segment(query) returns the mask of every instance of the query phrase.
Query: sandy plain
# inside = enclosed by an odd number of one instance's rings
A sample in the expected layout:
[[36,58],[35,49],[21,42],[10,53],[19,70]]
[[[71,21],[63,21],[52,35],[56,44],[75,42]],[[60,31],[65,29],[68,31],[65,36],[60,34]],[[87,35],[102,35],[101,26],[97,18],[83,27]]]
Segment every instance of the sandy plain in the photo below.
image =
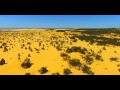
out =
[[[104,31],[99,31],[75,30],[77,31],[71,30],[41,30],[35,29],[31,30],[27,29],[29,30],[8,30],[4,31],[4,30],[0,31],[0,64],[1,62],[0,69],[0,75],[28,75],[26,74],[35,75],[55,75],[56,73],[60,75],[111,75],[119,75],[120,73],[120,45],[119,47],[120,39],[119,30],[108,30],[108,32]],[[30,68],[26,63],[26,68],[23,67],[22,64],[25,60],[27,57],[30,61],[26,62],[29,64],[30,62],[31,64]],[[44,69],[42,74],[40,70],[43,67],[47,68],[46,69],[45,71]],[[91,32],[93,33],[88,33]],[[64,70],[67,69],[66,71]]]

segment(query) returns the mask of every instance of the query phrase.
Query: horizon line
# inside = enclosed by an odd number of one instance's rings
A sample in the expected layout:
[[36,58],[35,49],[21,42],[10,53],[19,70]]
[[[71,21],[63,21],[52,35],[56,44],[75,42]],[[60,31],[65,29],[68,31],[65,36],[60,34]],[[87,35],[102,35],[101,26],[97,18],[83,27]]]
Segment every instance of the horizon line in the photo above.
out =
[[1,29],[105,29],[116,28],[120,28],[120,27],[107,27],[103,28],[99,27],[101,28],[0,28]]

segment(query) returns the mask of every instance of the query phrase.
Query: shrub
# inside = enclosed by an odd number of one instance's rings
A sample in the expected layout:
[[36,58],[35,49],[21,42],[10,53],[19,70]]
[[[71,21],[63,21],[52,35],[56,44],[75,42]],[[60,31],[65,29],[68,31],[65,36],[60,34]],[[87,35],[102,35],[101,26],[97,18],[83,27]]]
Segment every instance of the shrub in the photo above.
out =
[[71,70],[67,68],[63,70],[65,71],[63,72],[65,76],[66,75],[72,74]]
[[25,73],[25,75],[32,75],[29,73]]
[[57,73],[53,73],[50,75],[60,75],[58,72]]
[[27,44],[30,45],[32,43],[28,42]]
[[70,58],[70,56],[69,55],[65,53],[61,53],[60,56],[63,57],[64,60],[69,60]]
[[7,44],[6,43],[2,43],[2,46],[6,46]]
[[39,69],[40,74],[43,74],[48,72],[47,68],[45,67],[41,67],[40,71]]
[[83,72],[91,75],[93,75],[95,74],[91,71],[90,67],[89,67],[85,65],[84,65],[82,69]]
[[69,64],[73,66],[77,66],[81,65],[80,60],[78,59],[71,59],[73,60],[69,60]]
[[7,52],[8,51],[7,47],[4,47],[4,48],[3,52]]
[[21,67],[25,68],[23,69],[30,68],[32,64],[30,63],[30,59],[28,58],[26,58],[21,65]]
[[40,51],[35,52],[38,53],[40,53]]
[[111,56],[110,61],[118,61],[118,58],[114,57],[112,57]]
[[61,49],[60,46],[56,46],[56,49],[59,51],[63,50]]
[[93,58],[88,55],[86,56],[85,57],[86,63],[91,65],[93,62]]
[[75,52],[79,52],[83,54],[86,54],[84,53],[88,50],[85,48],[83,48],[74,46],[70,48],[67,48],[66,52],[69,53]]
[[68,53],[72,53],[73,51],[71,50],[73,49],[67,48],[66,52]]
[[23,44],[23,48],[25,45],[26,44]]
[[29,45],[29,50],[32,52],[33,51],[31,47]]
[[45,48],[43,47],[40,49],[45,50]]
[[63,57],[67,57],[69,55],[65,53],[61,53],[60,56]]
[[80,48],[81,47],[72,46],[74,47],[68,48],[67,48],[66,52],[70,53],[75,52],[79,52]]
[[81,48],[82,47],[77,47],[75,46],[71,48],[73,52],[80,52]]
[[117,67],[120,67],[120,64],[117,64]]
[[70,45],[72,45],[72,42],[70,42]]
[[103,46],[103,50],[106,50],[105,46],[104,48]]
[[77,42],[77,39],[74,39],[73,42]]
[[29,55],[28,53],[28,57],[31,57],[30,53]]
[[100,55],[96,55],[95,59],[96,57],[96,61],[97,60],[103,61],[102,57]]
[[0,60],[0,65],[4,65],[5,63],[5,61],[2,57]]
[[18,60],[20,60],[20,56],[18,56]]
[[27,49],[27,47],[24,48]]
[[78,70],[80,70],[81,66],[82,65],[79,65],[75,68]]
[[18,55],[19,56],[21,56],[19,52]]
[[102,53],[102,50],[99,50],[98,53]]

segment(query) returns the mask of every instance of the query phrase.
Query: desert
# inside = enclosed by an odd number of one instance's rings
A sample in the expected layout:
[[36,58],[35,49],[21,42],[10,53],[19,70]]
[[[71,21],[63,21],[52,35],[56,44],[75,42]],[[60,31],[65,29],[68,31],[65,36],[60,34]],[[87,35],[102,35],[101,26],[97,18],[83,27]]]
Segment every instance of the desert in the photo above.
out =
[[78,29],[61,29],[63,30],[57,29],[20,29],[4,30],[0,30],[0,75],[119,75],[120,73],[120,29],[116,28],[110,28],[108,29],[96,29],[90,30],[84,29],[86,30]]

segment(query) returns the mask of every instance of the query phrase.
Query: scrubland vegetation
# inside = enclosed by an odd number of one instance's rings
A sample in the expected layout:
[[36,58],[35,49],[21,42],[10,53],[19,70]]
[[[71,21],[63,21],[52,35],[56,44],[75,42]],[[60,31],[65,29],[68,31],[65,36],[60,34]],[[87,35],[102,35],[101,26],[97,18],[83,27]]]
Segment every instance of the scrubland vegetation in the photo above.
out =
[[64,30],[24,30],[4,31],[0,31],[0,66],[1,72],[0,70],[0,75],[12,74],[13,75],[43,75],[88,75],[109,74],[120,74],[119,63],[120,53],[119,49],[120,49],[120,29],[116,29],[112,28],[114,29],[110,29],[104,30],[105,29],[99,30],[100,29],[94,30]]

